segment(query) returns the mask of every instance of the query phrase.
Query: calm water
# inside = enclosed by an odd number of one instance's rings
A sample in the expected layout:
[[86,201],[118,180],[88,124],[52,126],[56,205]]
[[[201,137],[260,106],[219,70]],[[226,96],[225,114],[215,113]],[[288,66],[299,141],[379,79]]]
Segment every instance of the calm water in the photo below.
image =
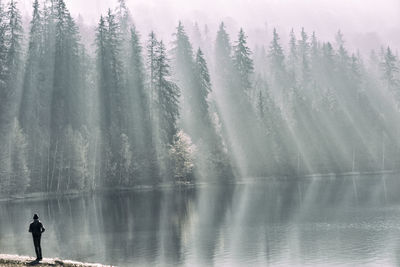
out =
[[32,213],[38,212],[46,228],[42,241],[44,257],[56,257],[124,266],[276,266],[298,265],[319,266],[365,266],[400,265],[400,176],[389,175],[334,179],[324,178],[298,181],[254,181],[227,187],[211,185],[194,189],[135,192],[34,201],[0,202],[0,253],[24,254],[34,255],[31,237],[27,231]]

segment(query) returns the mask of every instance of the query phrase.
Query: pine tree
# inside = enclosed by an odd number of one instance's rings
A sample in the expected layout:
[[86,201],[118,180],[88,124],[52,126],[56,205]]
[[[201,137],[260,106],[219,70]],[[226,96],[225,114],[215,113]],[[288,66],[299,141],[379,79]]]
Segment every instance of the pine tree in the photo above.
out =
[[158,101],[157,98],[157,94],[155,86],[156,82],[156,51],[158,44],[155,33],[152,31],[149,35],[149,39],[147,43],[146,50],[147,48],[147,66],[149,78],[148,84],[150,91],[150,112],[152,120],[153,120],[155,115],[153,111],[155,109],[154,104]]
[[322,65],[324,69],[323,69],[325,73],[325,77],[327,77],[327,82],[332,82],[331,79],[333,76],[335,70],[336,72],[335,65],[335,54],[332,46],[330,42],[329,42],[322,44]]
[[22,44],[23,32],[20,12],[16,5],[16,1],[11,0],[8,5],[7,12],[4,14],[7,20],[4,26],[5,33],[3,38],[5,38],[4,43],[0,39],[0,50],[0,58],[5,56],[4,61],[6,68],[3,69],[2,73],[4,84],[1,96],[3,102],[2,105],[2,117],[4,118],[3,123],[8,124],[7,128],[11,125],[13,119],[16,115],[17,111],[15,105],[12,105],[16,100],[20,98],[21,91],[22,57]]
[[[25,51],[20,11],[15,0],[11,0],[5,5],[0,4],[0,193],[19,194],[29,191],[46,191],[83,190],[94,188],[98,175],[102,186],[131,186],[138,183],[157,184],[164,175],[186,182],[205,174],[225,183],[224,177],[233,177],[231,162],[235,162],[242,175],[281,174],[322,172],[367,171],[398,168],[399,148],[397,137],[400,131],[397,113],[400,101],[399,56],[389,47],[371,56],[371,63],[365,68],[362,56],[348,52],[341,30],[337,33],[333,44],[319,42],[315,33],[309,36],[302,27],[298,41],[292,28],[287,54],[282,48],[278,34],[275,28],[268,52],[262,47],[257,47],[252,55],[246,34],[240,29],[237,41],[232,44],[223,22],[219,27],[215,45],[215,59],[208,60],[213,46],[207,26],[201,33],[197,22],[192,29],[194,44],[203,48],[194,50],[183,24],[179,21],[172,49],[172,62],[170,67],[165,45],[152,32],[146,45],[147,61],[143,59],[140,37],[134,25],[125,0],[118,0],[117,8],[100,19],[96,34],[96,65],[85,50],[76,24],[63,0],[34,0],[27,47]],[[211,84],[209,67],[215,75]]]
[[46,190],[59,192],[67,189],[68,183],[68,179],[64,175],[68,170],[70,153],[68,151],[68,140],[71,140],[65,134],[67,129],[71,128],[75,131],[83,127],[87,120],[85,117],[87,115],[84,100],[85,96],[84,89],[87,85],[84,80],[85,76],[81,73],[88,71],[81,65],[83,61],[80,57],[86,57],[81,44],[78,29],[63,0],[57,1],[50,1],[50,5],[45,7],[44,16],[44,38],[43,54],[47,55],[44,62],[41,62],[43,75],[40,79],[40,99],[45,101],[44,107],[40,112],[40,116],[47,128],[43,131],[48,140],[44,140],[47,152],[47,156],[45,168],[47,169],[46,182]]
[[108,130],[111,125],[111,121],[109,109],[109,93],[107,89],[107,84],[108,80],[107,78],[108,70],[107,65],[108,59],[107,46],[106,48],[107,40],[107,31],[105,21],[102,15],[97,28],[96,37],[96,42],[97,46],[96,53],[97,65],[97,69],[99,81],[98,81],[100,89],[99,91],[100,99],[100,126],[104,134]]
[[55,135],[59,135],[62,131],[64,126],[70,125],[76,129],[82,124],[80,111],[81,103],[81,92],[78,78],[80,73],[79,47],[79,37],[76,25],[68,11],[63,0],[58,0],[55,9],[56,13],[55,16],[56,20],[55,29],[55,47],[53,93],[51,108],[52,115],[51,118],[51,129]]
[[248,95],[250,95],[250,90],[252,86],[250,80],[252,75],[254,71],[254,65],[253,61],[250,56],[252,54],[250,49],[247,45],[247,37],[244,32],[242,27],[239,32],[238,39],[234,48],[234,57],[233,61],[239,76],[240,85],[241,89]]
[[388,48],[387,46],[386,52],[385,50],[384,58],[381,64],[382,73],[383,73],[382,77],[384,80],[388,88],[391,90],[397,89],[399,85],[399,78],[398,76],[399,72],[398,61],[396,57],[393,53],[389,46]]
[[[6,15],[9,21],[8,29],[9,33],[8,40],[8,47],[7,64],[10,77],[10,80],[14,81],[17,76],[20,69],[21,64],[22,60],[22,44],[23,32],[21,19],[21,15],[16,5],[16,1],[11,0],[9,4],[7,13]],[[13,88],[14,90],[17,88]]]
[[338,56],[337,60],[339,65],[341,66],[340,70],[346,72],[348,69],[350,65],[350,57],[347,51],[344,46],[344,42],[342,39],[341,43],[342,43],[339,47],[338,52]]
[[196,70],[198,86],[197,91],[198,110],[199,115],[202,120],[202,125],[206,127],[211,127],[210,122],[209,106],[208,101],[208,97],[211,91],[211,81],[206,61],[202,52],[200,48],[199,48],[196,54]]
[[[6,90],[7,70],[7,26],[6,15],[3,4],[0,4],[0,90],[1,95],[0,99],[4,101],[6,94]],[[2,105],[3,107],[3,101],[2,103],[1,107]]]
[[216,114],[212,114],[212,110],[209,101],[209,96],[212,92],[212,88],[210,76],[207,64],[203,53],[200,48],[197,50],[195,63],[196,83],[195,87],[197,104],[195,109],[197,112],[199,128],[198,129],[198,136],[201,137],[196,145],[198,146],[196,165],[203,173],[199,173],[202,178],[209,179],[211,175],[218,182],[228,181],[228,180],[233,178],[232,167],[225,148],[223,144],[222,137],[216,128],[218,127],[217,123],[213,120]]
[[296,78],[297,71],[298,57],[298,53],[296,43],[297,42],[295,34],[293,28],[292,29],[290,33],[289,46],[288,66],[294,82]]
[[118,130],[123,130],[124,124],[123,120],[124,98],[123,91],[122,71],[123,67],[120,59],[121,47],[121,39],[119,26],[114,15],[109,8],[106,19],[107,24],[107,34],[106,43],[107,51],[109,55],[109,76],[109,88],[111,96],[111,124],[114,125],[113,129],[118,129],[115,133],[114,137],[117,138],[119,135]]
[[319,54],[319,45],[315,32],[313,32],[311,39],[310,49],[311,51],[311,56],[313,65],[316,65],[316,61],[317,61]]
[[300,55],[308,55],[310,47],[310,45],[308,41],[308,36],[304,29],[305,28],[302,28],[301,33],[301,39],[298,40],[298,50]]
[[279,42],[280,38],[275,28],[273,31],[273,39],[271,42],[269,50],[269,57],[271,61],[271,68],[277,70],[273,70],[274,72],[283,71],[285,68],[284,62],[285,58],[282,47],[281,46]]
[[172,63],[177,83],[181,90],[182,96],[180,100],[182,111],[181,123],[184,130],[186,132],[197,140],[197,137],[194,136],[198,130],[198,120],[196,116],[197,108],[197,99],[194,87],[195,80],[193,52],[192,46],[181,22],[179,22],[174,35],[175,39],[173,42],[172,53],[173,59]]
[[[23,81],[21,103],[21,107],[19,111],[19,120],[22,128],[26,135],[28,157],[27,160],[31,175],[32,184],[34,187],[40,183],[45,155],[43,152],[43,129],[38,125],[41,125],[41,111],[45,102],[41,95],[42,91],[41,80],[44,58],[43,54],[44,46],[43,42],[44,36],[43,17],[40,8],[38,0],[35,0],[33,4],[33,15],[30,24],[30,28],[29,41]],[[41,187],[32,189],[34,190],[43,189]]]
[[302,28],[301,33],[301,38],[302,39],[298,40],[298,45],[299,59],[301,63],[300,65],[301,73],[301,83],[303,88],[306,88],[310,86],[311,82],[311,76],[310,55],[310,45],[308,41],[308,36],[304,29],[305,28]]
[[[176,35],[175,33],[176,38],[173,49],[174,69],[179,88],[181,88],[182,95],[180,103],[181,105],[182,115],[180,119],[180,122],[185,133],[189,135],[196,145],[200,140],[203,142],[210,142],[209,137],[213,130],[210,121],[207,98],[211,86],[209,78],[208,70],[203,53],[199,49],[195,59],[193,57],[193,53],[192,46],[181,22],[178,24]],[[207,83],[204,79],[208,80],[208,85]]]
[[180,89],[175,83],[170,80],[170,68],[166,52],[166,48],[161,40],[156,48],[155,69],[156,88],[158,96],[158,113],[160,129],[160,135],[162,142],[165,146],[173,144],[174,138],[178,131],[177,122],[179,115],[179,105]]
[[289,91],[291,84],[289,79],[287,79],[287,71],[285,63],[285,56],[282,48],[279,42],[280,38],[275,28],[273,31],[273,38],[270,45],[268,53],[270,71],[273,81],[273,83],[280,92],[278,94],[278,101],[282,108],[287,107],[289,99]]
[[132,105],[132,100],[133,96],[129,86],[129,72],[127,66],[124,68],[124,60],[128,65],[129,58],[122,60],[122,50],[120,25],[117,21],[115,14],[113,14],[109,8],[106,18],[101,17],[97,31],[97,35],[96,39],[97,45],[97,64],[99,75],[99,92],[101,101],[100,112],[103,149],[103,166],[105,169],[102,180],[106,185],[115,186],[122,182],[121,173],[125,159],[126,154],[121,152],[126,145],[120,136],[127,136],[130,148],[131,147],[133,137],[132,133],[133,121],[131,121]]
[[118,5],[115,11],[116,15],[116,20],[118,21],[120,32],[121,37],[123,41],[124,42],[129,40],[130,29],[132,24],[132,19],[129,10],[126,5],[126,1],[124,0],[118,0]]
[[232,82],[232,60],[231,56],[232,52],[229,35],[226,32],[224,23],[222,22],[219,27],[215,44],[215,68],[217,71],[218,76],[217,82],[224,86],[228,86],[229,83]]
[[[10,194],[19,193],[23,193],[27,187],[24,186],[18,187],[23,179],[29,179],[29,176],[24,155],[15,157],[15,146],[14,141],[19,137],[20,131],[19,124],[17,131],[16,128],[17,105],[15,105],[21,96],[22,64],[22,41],[23,35],[20,11],[18,9],[15,1],[11,0],[7,6],[6,12],[0,2],[0,97],[0,147],[1,145],[0,157],[1,165],[0,170],[0,184],[5,187],[2,190]],[[15,178],[15,174],[20,171],[23,177]],[[21,143],[21,153],[25,153],[24,148]]]
[[133,96],[139,100],[135,102],[136,108],[134,112],[141,114],[139,119],[144,121],[140,125],[145,128],[148,136],[150,130],[149,128],[149,101],[148,96],[145,90],[145,71],[142,56],[142,47],[139,40],[139,34],[134,26],[131,30],[129,66],[129,77],[130,81],[129,85],[130,89],[133,93]]
[[[129,89],[127,85],[129,78],[129,56],[124,56],[130,54],[131,45],[130,41],[131,37],[131,28],[134,27],[129,9],[127,8],[125,0],[118,0],[118,5],[115,10],[115,21],[118,26],[118,31],[119,47],[118,45],[119,53],[119,59],[122,70],[120,76],[120,83],[122,87],[120,93],[123,97],[124,95],[129,96]],[[123,110],[122,114],[124,123],[128,125],[122,127],[126,130],[124,131],[129,131],[130,125],[133,122],[129,122],[131,112],[129,111],[130,105],[130,101],[129,97],[127,98],[122,98],[125,100],[122,108]],[[133,135],[128,133],[129,142],[132,142]]]
[[34,107],[38,100],[38,92],[36,86],[38,83],[39,73],[38,71],[41,54],[43,33],[42,17],[40,12],[38,0],[35,0],[33,6],[33,15],[30,24],[29,44],[28,49],[27,62],[25,68],[25,73],[21,106],[25,107],[20,110],[20,118],[21,124],[23,128],[30,132],[32,126],[27,124],[38,118],[34,116],[35,112]]
[[[107,50],[110,56],[109,69],[110,73],[109,80],[109,87],[111,98],[111,104],[110,108],[111,112],[111,123],[112,127],[111,134],[111,165],[110,178],[115,179],[107,182],[111,185],[115,185],[121,183],[121,171],[123,168],[123,163],[127,160],[121,157],[125,156],[125,154],[121,154],[122,147],[126,145],[121,138],[122,135],[126,135],[130,126],[128,123],[129,106],[129,98],[127,92],[124,69],[124,61],[121,57],[123,50],[123,38],[121,34],[121,25],[119,24],[115,14],[114,15],[109,8],[106,19],[107,25]],[[131,140],[126,142],[131,142]]]
[[[173,43],[173,51],[175,66],[176,69],[184,73],[179,73],[181,80],[186,76],[193,76],[193,49],[182,23],[179,21],[178,25],[176,29],[178,31],[174,34],[176,38]],[[192,81],[191,78],[193,77],[189,77],[185,83],[189,86]]]
[[144,62],[142,56],[142,47],[139,38],[139,34],[134,26],[131,28],[130,51],[129,55],[128,76],[128,90],[130,93],[132,110],[131,113],[133,122],[132,123],[133,147],[133,151],[135,151],[139,166],[138,170],[141,175],[142,182],[147,183],[156,183],[151,181],[156,179],[158,175],[158,170],[153,131],[152,118],[150,112],[150,94],[147,90],[145,82],[146,82]]
[[99,108],[99,118],[101,147],[100,148],[100,163],[101,185],[105,185],[106,176],[110,174],[112,154],[111,145],[112,115],[111,117],[112,94],[111,92],[110,53],[108,45],[108,31],[106,21],[102,15],[97,28],[96,37],[96,45],[97,43],[96,55],[98,79]]

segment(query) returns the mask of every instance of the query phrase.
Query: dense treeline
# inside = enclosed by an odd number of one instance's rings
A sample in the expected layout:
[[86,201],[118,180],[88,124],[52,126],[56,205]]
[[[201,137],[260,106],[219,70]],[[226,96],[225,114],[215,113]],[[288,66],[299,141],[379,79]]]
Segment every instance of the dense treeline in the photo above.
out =
[[241,29],[233,43],[222,22],[212,43],[207,29],[203,34],[196,23],[193,34],[188,34],[182,23],[178,24],[170,48],[152,32],[144,38],[140,35],[123,0],[119,0],[119,6],[100,17],[95,34],[95,53],[89,53],[80,39],[79,28],[62,0],[34,1],[29,33],[24,34],[20,13],[14,0],[0,7],[0,190],[2,194],[15,194],[27,192],[63,192],[69,190],[93,190],[99,188],[126,187],[174,182],[189,182],[200,181],[226,183],[243,176],[298,175],[317,173],[395,170],[400,163],[399,130],[400,79],[398,57],[389,47],[364,58],[347,50],[342,34],[338,32],[334,44],[319,41],[315,33],[309,34],[302,28],[298,39],[292,29],[287,51],[282,46],[278,32],[274,30],[270,44],[250,50],[245,32]]

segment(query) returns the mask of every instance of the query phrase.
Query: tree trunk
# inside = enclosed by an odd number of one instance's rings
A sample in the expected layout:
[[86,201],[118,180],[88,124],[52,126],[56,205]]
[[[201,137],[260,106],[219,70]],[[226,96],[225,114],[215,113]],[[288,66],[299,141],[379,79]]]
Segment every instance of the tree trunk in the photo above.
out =
[[54,176],[57,155],[58,143],[58,137],[56,141],[54,156],[53,159],[53,164],[51,177],[50,182],[50,186],[49,190],[53,189],[52,188]]

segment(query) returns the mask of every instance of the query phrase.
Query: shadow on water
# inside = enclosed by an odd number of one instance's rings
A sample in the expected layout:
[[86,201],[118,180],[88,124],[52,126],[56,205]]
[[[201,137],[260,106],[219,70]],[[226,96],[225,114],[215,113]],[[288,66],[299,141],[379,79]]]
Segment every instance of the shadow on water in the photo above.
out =
[[4,253],[34,255],[32,240],[27,231],[29,220],[35,211],[39,214],[47,230],[43,236],[42,245],[45,257],[57,257],[125,266],[165,264],[170,265],[199,265],[203,266],[220,265],[242,265],[263,266],[267,264],[299,265],[340,264],[396,264],[400,262],[398,255],[400,251],[400,179],[395,175],[334,178],[317,178],[297,180],[255,180],[245,184],[225,186],[212,185],[193,188],[97,194],[92,196],[69,197],[47,200],[8,202],[0,203],[0,246]]

